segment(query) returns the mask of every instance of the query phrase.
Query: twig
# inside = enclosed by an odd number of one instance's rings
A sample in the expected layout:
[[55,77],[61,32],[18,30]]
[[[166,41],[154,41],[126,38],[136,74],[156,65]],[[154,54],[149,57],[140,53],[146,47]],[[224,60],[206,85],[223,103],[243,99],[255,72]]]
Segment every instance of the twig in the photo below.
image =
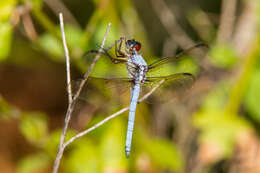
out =
[[233,44],[236,50],[238,55],[246,56],[246,54],[249,50],[251,46],[250,44],[252,43],[255,37],[256,34],[257,36],[258,29],[257,31],[258,22],[257,17],[255,14],[256,2],[254,1],[246,1],[245,7],[244,7],[243,11],[239,17],[236,25],[234,28],[235,30],[233,36]]
[[73,15],[63,2],[64,1],[58,0],[54,0],[56,1],[50,0],[44,0],[44,1],[50,8],[55,14],[56,15],[58,16],[59,12],[59,11],[63,11],[64,16],[65,20],[70,22],[72,24],[78,27],[80,27],[80,25],[77,21]]
[[233,29],[235,18],[236,6],[237,0],[222,0],[222,3],[221,16],[219,28],[217,36],[217,41],[218,43],[229,42],[233,31]]
[[77,99],[80,94],[80,93],[88,78],[95,65],[97,61],[100,57],[102,52],[103,52],[103,48],[107,37],[111,26],[111,22],[110,24],[109,22],[107,30],[105,34],[104,39],[98,52],[98,53],[94,59],[87,72],[86,74],[85,72],[84,78],[81,82],[77,91],[75,94],[75,95],[73,99],[75,101]]
[[66,64],[67,80],[67,86],[68,96],[69,104],[71,104],[72,100],[72,93],[71,84],[70,67],[70,59],[69,52],[67,47],[65,34],[64,29],[63,17],[62,13],[59,13],[60,25],[60,26],[62,37],[64,49],[66,60]]
[[[85,135],[99,127],[111,119],[115,118],[116,117],[124,112],[126,112],[129,108],[130,107],[126,107],[113,114],[109,116],[100,122],[93,126],[88,129],[85,130],[79,133],[73,137],[64,144],[64,148],[70,144],[77,139]],[[138,103],[139,103],[146,99],[157,89],[165,82],[165,80],[161,80],[153,89],[146,94],[140,99],[139,99]]]
[[52,35],[59,40],[61,40],[61,36],[59,32],[57,31],[56,26],[49,18],[41,9],[42,8],[37,8],[37,6],[33,6],[31,10],[32,15],[36,18],[37,22],[38,23],[47,31]]
[[35,29],[34,25],[32,21],[32,19],[29,12],[29,9],[27,8],[22,16],[22,19],[24,20],[22,20],[24,27],[29,39],[33,41],[37,39],[38,37],[38,35]]
[[[63,130],[61,135],[60,140],[59,146],[54,165],[52,172],[53,173],[57,173],[64,150],[65,149],[64,144],[65,139],[68,127],[71,117],[71,115],[74,109],[76,102],[77,99],[81,91],[89,76],[89,75],[94,67],[94,66],[99,58],[103,48],[109,31],[111,26],[111,24],[110,22],[105,35],[105,36],[98,54],[97,54],[88,71],[84,76],[85,77],[83,81],[81,83],[79,88],[76,93],[74,97],[70,96],[72,97],[71,101],[68,106],[65,119]],[[63,28],[63,22],[61,19],[60,24],[61,22],[61,28]],[[62,35],[65,39],[65,35],[66,34]],[[70,63],[69,61],[66,61],[66,63]],[[60,18],[62,18],[62,15],[60,15]],[[65,54],[68,54],[68,52],[66,53],[65,51]],[[61,32],[64,33],[64,30]],[[68,72],[67,75],[70,75]],[[68,64],[67,65],[68,68]]]
[[189,38],[189,37],[178,24],[174,15],[167,6],[163,0],[151,0],[151,3],[154,9],[161,21],[163,25],[174,41],[176,41],[179,46],[184,49],[188,48],[187,47],[187,45],[194,45],[194,44],[193,40]]

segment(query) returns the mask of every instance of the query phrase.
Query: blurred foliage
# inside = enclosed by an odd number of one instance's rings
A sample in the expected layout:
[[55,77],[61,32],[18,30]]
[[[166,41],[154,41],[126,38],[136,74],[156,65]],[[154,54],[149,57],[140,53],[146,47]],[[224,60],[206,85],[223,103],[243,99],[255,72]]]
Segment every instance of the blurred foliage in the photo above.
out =
[[17,2],[16,0],[8,0],[6,1],[1,1],[0,6],[0,11],[1,9],[0,16],[0,20],[3,21],[7,21],[9,20],[14,9]]
[[233,147],[239,134],[243,133],[245,131],[250,130],[250,125],[242,118],[240,118],[235,115],[226,114],[220,111],[212,109],[208,109],[210,110],[202,110],[196,113],[194,117],[194,125],[200,129],[201,131],[199,142],[203,144],[204,143],[211,143],[215,144],[216,148],[218,148],[218,152],[219,158],[217,159],[221,159],[232,156],[232,155],[234,151],[234,147]]
[[41,145],[46,138],[47,136],[47,125],[46,116],[40,113],[25,113],[25,115],[23,115],[21,119],[20,126],[21,131],[27,140],[35,144],[36,145]]
[[50,160],[49,156],[44,153],[38,153],[31,155],[27,156],[20,161],[17,167],[17,172],[20,173],[37,172],[39,170],[47,170],[47,169],[50,165]]
[[[184,172],[197,167],[198,172],[216,172],[214,166],[218,167],[219,161],[224,161],[227,166],[225,171],[229,172],[234,164],[230,164],[233,158],[242,153],[239,147],[242,135],[252,133],[259,142],[258,138],[260,119],[260,109],[258,105],[260,97],[260,32],[259,28],[260,20],[260,4],[258,0],[252,1],[243,1],[238,3],[239,9],[237,13],[243,13],[236,16],[230,40],[219,41],[217,37],[221,37],[220,29],[221,1],[215,1],[219,6],[212,9],[211,5],[201,0],[200,4],[205,4],[209,9],[200,7],[187,1],[174,3],[167,2],[168,6],[176,16],[176,21],[190,37],[195,42],[205,42],[211,46],[209,50],[201,49],[200,53],[193,52],[189,55],[185,55],[179,62],[166,64],[151,73],[152,76],[165,75],[182,72],[189,72],[196,76],[197,80],[190,92],[178,97],[171,95],[164,96],[164,92],[171,93],[165,88],[150,100],[159,103],[160,97],[175,97],[174,105],[170,100],[166,109],[160,104],[140,104],[137,109],[136,123],[131,156],[128,160],[125,156],[124,149],[126,130],[127,113],[107,123],[68,146],[61,163],[60,172],[68,173],[99,172]],[[152,1],[106,0],[71,1],[67,0],[49,3],[42,0],[1,0],[0,8],[0,124],[5,135],[5,128],[15,127],[23,139],[18,143],[14,137],[17,146],[24,142],[24,151],[9,149],[13,155],[4,156],[5,152],[0,151],[0,162],[3,156],[6,161],[9,156],[14,164],[14,170],[19,173],[35,173],[50,172],[57,152],[65,110],[57,106],[46,106],[46,110],[38,108],[35,110],[25,105],[35,104],[26,99],[34,96],[34,92],[41,92],[45,82],[50,84],[54,89],[56,85],[62,85],[62,89],[66,90],[64,82],[58,77],[56,83],[50,83],[48,76],[41,81],[35,86],[30,82],[44,76],[46,71],[51,71],[54,76],[59,65],[65,68],[65,61],[57,15],[57,11],[63,11],[65,18],[65,32],[71,58],[73,76],[83,76],[95,56],[85,56],[88,50],[99,49],[109,22],[113,23],[105,47],[108,47],[121,37],[134,38],[142,43],[141,53],[149,63],[159,59],[163,53],[162,47],[167,47],[167,42],[174,43],[170,51],[174,54],[182,48],[174,33],[159,33],[157,29],[162,30],[166,27],[170,26],[172,21],[167,21],[169,25],[165,26],[163,21],[151,6]],[[88,99],[83,106],[78,108],[73,116],[70,129],[67,134],[66,141],[82,130],[91,127],[119,109],[119,105],[129,105],[129,99],[127,94],[119,94],[129,90],[129,86],[123,85],[110,86],[105,89],[106,83],[93,82],[89,81],[88,88]],[[101,56],[91,75],[108,77],[113,75],[126,76],[125,66],[113,65],[106,56]],[[244,32],[238,33],[241,26],[253,26],[244,37],[238,37]],[[33,69],[29,79],[21,76],[28,68]],[[20,82],[19,84],[10,82],[9,76]],[[62,10],[59,3],[63,5],[74,4]],[[115,57],[114,49],[110,49],[109,53]],[[187,137],[186,141],[182,141],[185,134],[192,135]],[[84,23],[80,22],[83,16],[87,16]],[[3,134],[3,147],[7,140]],[[168,17],[167,10],[161,9],[165,12],[164,17]],[[199,133],[193,134],[194,126]],[[48,67],[42,72],[39,67]],[[55,95],[55,91],[50,91],[50,96]],[[86,3],[91,10],[85,10]],[[242,18],[246,14],[252,18]],[[162,43],[161,48],[155,46]],[[14,134],[10,132],[9,139]],[[196,165],[197,160],[202,165]],[[242,161],[238,166],[244,166]],[[24,95],[17,95],[21,91]],[[39,101],[39,104],[48,103]],[[59,99],[55,99],[58,105]]]
[[1,97],[0,98],[0,119],[3,120],[9,120],[13,117],[11,116],[16,114],[14,113],[18,113],[18,111],[15,107],[10,105]]
[[253,75],[252,75],[250,83],[245,100],[245,105],[247,108],[249,112],[250,116],[252,116],[256,121],[260,122],[260,109],[258,105],[258,98],[260,98],[260,94],[259,90],[260,86],[260,73],[259,69],[257,70],[255,70]]
[[10,52],[11,43],[13,30],[10,19],[13,12],[15,8],[16,2],[16,0],[9,0],[5,1],[1,1],[0,4],[0,51],[0,61],[1,61],[6,58],[7,58]]
[[180,153],[177,147],[169,141],[167,140],[156,138],[152,138],[148,136],[144,133],[143,129],[142,132],[140,129],[140,137],[138,133],[136,138],[139,138],[138,144],[141,145],[136,147],[141,149],[142,150],[138,152],[144,153],[145,151],[147,154],[151,159],[153,166],[170,170],[171,171],[179,171],[183,169],[184,167],[182,158]]
[[236,55],[235,50],[233,50],[233,48],[228,45],[225,45],[221,44],[223,45],[215,45],[215,47],[211,47],[211,51],[210,53],[212,60],[213,63],[220,67],[225,68],[230,68],[236,64],[238,57]]

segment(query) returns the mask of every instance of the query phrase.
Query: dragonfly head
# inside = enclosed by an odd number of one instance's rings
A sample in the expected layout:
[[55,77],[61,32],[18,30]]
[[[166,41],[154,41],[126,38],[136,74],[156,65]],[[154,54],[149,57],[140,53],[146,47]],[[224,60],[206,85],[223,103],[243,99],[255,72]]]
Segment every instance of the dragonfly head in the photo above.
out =
[[127,50],[131,52],[135,50],[135,51],[139,51],[141,48],[141,43],[136,41],[133,39],[129,40],[127,40],[126,45]]

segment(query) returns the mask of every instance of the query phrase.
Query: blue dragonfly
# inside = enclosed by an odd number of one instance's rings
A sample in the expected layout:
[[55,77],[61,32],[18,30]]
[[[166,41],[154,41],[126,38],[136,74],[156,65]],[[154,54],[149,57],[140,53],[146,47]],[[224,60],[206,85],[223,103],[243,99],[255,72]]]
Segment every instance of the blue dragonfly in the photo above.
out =
[[[179,87],[184,87],[191,86],[194,81],[195,81],[195,77],[190,73],[177,73],[168,75],[152,76],[148,74],[155,69],[159,68],[164,64],[166,64],[170,62],[179,60],[183,55],[188,53],[195,49],[202,47],[207,47],[207,44],[198,44],[191,47],[187,49],[181,53],[171,57],[166,57],[158,60],[148,65],[142,56],[139,52],[141,48],[141,43],[132,39],[128,40],[124,37],[119,38],[121,39],[115,41],[110,47],[102,49],[102,54],[109,58],[113,64],[125,64],[128,77],[117,77],[115,78],[97,77],[92,76],[88,78],[91,81],[99,81],[110,82],[110,81],[118,83],[122,82],[125,83],[130,83],[131,85],[130,89],[131,93],[130,97],[129,116],[128,122],[126,139],[125,148],[126,157],[128,158],[130,154],[134,126],[136,107],[138,103],[138,99],[141,91],[141,87],[146,84],[158,82],[162,80],[168,81],[171,85],[175,85]],[[86,53],[86,58],[89,55],[98,54],[98,50],[91,50]],[[112,56],[109,50],[113,47],[115,47],[115,56]]]

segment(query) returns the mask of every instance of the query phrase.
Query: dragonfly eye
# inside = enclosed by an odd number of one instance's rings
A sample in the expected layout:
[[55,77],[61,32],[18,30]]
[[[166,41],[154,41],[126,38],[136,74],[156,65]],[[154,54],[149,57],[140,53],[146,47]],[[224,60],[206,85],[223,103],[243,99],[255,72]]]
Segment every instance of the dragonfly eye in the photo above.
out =
[[127,46],[129,46],[129,48],[133,46],[135,44],[135,40],[133,39],[131,40],[127,40],[127,44],[126,42]]
[[128,49],[136,48],[134,49],[137,51],[139,51],[141,48],[141,43],[138,42],[133,39],[131,40],[127,40],[127,41],[126,45]]
[[137,52],[138,51],[141,49],[141,43],[137,42],[136,42],[134,46]]

